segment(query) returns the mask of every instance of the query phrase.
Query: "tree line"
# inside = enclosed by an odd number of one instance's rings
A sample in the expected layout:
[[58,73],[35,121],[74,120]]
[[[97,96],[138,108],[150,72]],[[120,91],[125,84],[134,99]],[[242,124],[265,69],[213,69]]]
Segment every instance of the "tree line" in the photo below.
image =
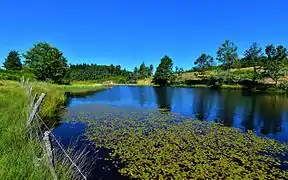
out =
[[[154,68],[152,64],[150,66],[146,66],[144,62],[138,67],[135,67],[133,72],[124,69],[119,65],[76,64],[67,65],[68,63],[62,52],[58,49],[47,43],[42,42],[36,44],[25,53],[22,54],[24,60],[24,64],[22,64],[19,52],[15,51],[10,52],[2,65],[8,70],[20,70],[24,68],[27,69],[35,74],[38,80],[47,81],[52,81],[58,83],[64,80],[79,80],[79,81],[108,79],[112,77],[121,77],[122,83],[134,83],[139,79],[149,78],[153,76],[153,83],[161,85],[168,85],[173,83],[180,76],[184,73],[184,69],[177,67],[173,68],[173,61],[170,57],[166,55],[161,59],[159,64],[156,68],[154,76],[153,75]],[[288,62],[287,57],[288,55],[287,50],[283,45],[275,46],[271,44],[266,46],[264,52],[258,43],[254,42],[244,53],[244,57],[240,59],[237,46],[231,41],[226,40],[218,47],[216,59],[210,55],[203,53],[194,61],[194,66],[190,71],[198,72],[197,73],[199,77],[208,82],[217,82],[224,79],[226,83],[232,83],[231,68],[253,67],[253,82],[255,83],[260,79],[264,77],[269,77],[274,80],[276,86],[280,80],[285,74]],[[223,74],[211,77],[207,76],[207,71],[215,68],[222,70]]]
[[69,66],[68,75],[67,75],[70,80],[76,80],[80,81],[91,80],[95,80],[104,79],[113,76],[122,76],[127,77],[132,74],[131,73],[125,69],[122,69],[120,65],[116,65],[115,67],[112,63],[110,66],[106,65],[88,64],[72,64]]
[[[253,69],[253,83],[256,84],[258,80],[267,77],[271,78],[277,86],[279,81],[284,76],[287,70],[288,60],[288,51],[284,46],[280,45],[276,47],[272,44],[266,45],[264,53],[258,43],[254,42],[252,44],[244,53],[244,57],[240,59],[237,51],[238,49],[236,45],[231,41],[225,40],[223,44],[218,48],[217,52],[216,61],[212,56],[205,53],[201,54],[194,62],[195,67],[191,71],[197,72],[198,76],[210,86],[219,86],[224,82],[229,84],[233,81],[233,77],[231,75],[231,69],[235,68],[252,67]],[[161,60],[161,61],[155,72],[154,80],[156,84],[165,85],[171,84],[175,79],[179,73],[179,71],[173,72],[173,62],[171,58],[165,55]],[[207,74],[208,70],[212,70],[213,69],[217,69],[217,74],[212,76]]]

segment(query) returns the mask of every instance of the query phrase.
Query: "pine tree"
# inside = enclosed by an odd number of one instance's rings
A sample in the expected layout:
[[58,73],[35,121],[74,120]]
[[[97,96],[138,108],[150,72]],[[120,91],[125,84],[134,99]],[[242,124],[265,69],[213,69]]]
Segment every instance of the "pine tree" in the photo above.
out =
[[10,51],[6,59],[5,60],[4,64],[3,62],[4,67],[8,70],[20,70],[22,69],[22,65],[19,53],[16,51]]
[[140,77],[138,78],[143,79],[147,77],[148,77],[148,73],[145,63],[143,62],[140,66],[139,71],[139,75]]
[[155,84],[161,85],[162,86],[167,85],[169,84],[171,79],[173,75],[173,62],[171,58],[166,55],[161,59],[161,61],[159,65],[156,69],[155,76],[154,75],[154,80]]
[[150,64],[149,69],[149,76],[152,76],[153,74],[153,72],[154,68],[152,64]]

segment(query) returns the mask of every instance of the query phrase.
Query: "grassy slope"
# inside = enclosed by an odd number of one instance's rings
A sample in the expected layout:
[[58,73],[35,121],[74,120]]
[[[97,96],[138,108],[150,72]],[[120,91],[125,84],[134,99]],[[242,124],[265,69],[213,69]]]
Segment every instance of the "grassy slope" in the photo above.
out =
[[[17,82],[0,80],[0,153],[1,151],[0,160],[0,179],[52,179],[49,169],[46,165],[45,159],[37,161],[35,157],[35,154],[39,155],[43,151],[38,141],[32,140],[28,140],[26,137],[26,128],[28,99],[26,90]],[[41,92],[47,93],[40,113],[42,117],[53,117],[57,106],[64,105],[65,99],[64,91],[69,91],[73,92],[80,89],[85,90],[91,89],[96,90],[100,89],[103,87],[71,86],[61,86],[44,83],[32,83],[33,89],[34,92],[43,93]],[[70,179],[70,172],[62,166],[57,168],[59,171],[59,179]]]
[[[247,67],[249,68],[233,69],[232,68],[231,73],[240,77],[241,78],[251,78],[252,80],[253,76],[253,68],[251,67]],[[197,77],[197,72],[186,72],[185,74],[184,72],[182,76],[177,79],[181,81],[188,80],[199,80],[201,79]],[[214,70],[210,70],[212,71],[206,71],[206,75],[216,75],[216,71]]]
[[[233,76],[236,77],[240,79],[253,79],[253,67],[246,67],[248,68],[232,69],[231,70],[231,75],[235,75]],[[198,78],[197,76],[197,72],[187,72],[182,75],[182,76],[178,78],[178,81],[193,80],[200,80],[199,76]],[[274,84],[275,82],[270,78],[266,78],[262,81],[265,83],[270,84]],[[206,73],[208,76],[211,75],[216,75],[216,71],[214,70],[210,70],[212,71],[206,71]],[[288,79],[288,75],[287,75],[283,78],[281,78],[281,81],[287,81]]]

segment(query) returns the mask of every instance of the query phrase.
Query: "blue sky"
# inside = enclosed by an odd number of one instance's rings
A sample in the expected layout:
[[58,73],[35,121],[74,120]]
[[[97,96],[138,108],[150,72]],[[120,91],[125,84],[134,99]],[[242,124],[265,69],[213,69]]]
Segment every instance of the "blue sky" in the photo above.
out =
[[1,65],[10,50],[27,51],[35,42],[46,41],[59,48],[71,63],[119,64],[123,67],[131,69],[143,61],[147,64],[157,65],[162,57],[167,54],[173,59],[175,65],[188,69],[192,67],[195,59],[204,52],[215,56],[218,46],[226,39],[232,40],[237,46],[240,55],[254,40],[264,46],[270,43],[277,45],[281,44],[288,47],[288,14],[287,10],[288,0],[240,0],[156,0],[93,0],[0,0],[0,61]]

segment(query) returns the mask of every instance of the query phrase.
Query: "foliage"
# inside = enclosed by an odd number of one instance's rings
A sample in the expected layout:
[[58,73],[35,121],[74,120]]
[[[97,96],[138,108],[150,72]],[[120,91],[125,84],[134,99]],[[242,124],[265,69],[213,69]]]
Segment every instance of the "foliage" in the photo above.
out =
[[278,88],[283,91],[288,93],[288,83],[287,82],[285,83],[280,83]]
[[145,65],[144,61],[140,66],[139,69],[136,67],[134,69],[134,74],[137,80],[138,79],[144,79],[149,77],[152,76],[153,72],[153,67],[152,63],[149,67]]
[[168,85],[170,83],[170,79],[173,78],[173,62],[171,58],[166,55],[161,59],[161,61],[157,68],[154,76],[154,80],[155,84],[162,85]]
[[116,167],[120,168],[119,172],[131,178],[142,179],[262,179],[266,178],[271,179],[285,179],[288,175],[287,171],[281,169],[281,165],[285,163],[280,157],[287,156],[288,145],[279,143],[273,140],[258,137],[250,131],[245,135],[237,129],[225,127],[218,124],[208,123],[198,121],[166,112],[144,111],[137,110],[131,113],[131,109],[127,110],[119,110],[107,107],[97,108],[100,112],[92,114],[84,112],[78,115],[77,120],[81,120],[88,123],[87,137],[94,142],[98,148],[106,148],[111,149],[110,157]]
[[8,70],[20,70],[22,69],[22,65],[19,53],[17,52],[19,51],[10,51],[8,55],[3,64],[7,71]]
[[136,78],[133,73],[130,72],[125,69],[121,69],[121,68],[120,64],[115,66],[111,64],[110,66],[105,65],[87,64],[77,64],[73,65],[70,65],[68,76],[66,78],[72,81],[85,81],[94,80],[97,82],[112,81],[115,83],[120,83],[122,84],[136,82]]
[[216,88],[216,89],[220,88],[223,84],[223,80],[224,81],[222,77],[220,76],[213,76],[215,75],[211,76],[206,79],[208,87],[212,88]]
[[197,68],[200,74],[200,75],[204,76],[205,75],[205,71],[210,67],[213,66],[214,61],[213,57],[204,53],[194,62],[194,65],[197,65]]
[[252,62],[249,64],[252,64],[254,74],[253,75],[253,79],[254,83],[256,82],[258,74],[258,68],[260,65],[262,55],[263,57],[262,52],[262,50],[256,42],[253,42],[251,46],[250,45],[249,49],[245,51],[244,55],[245,57],[244,56],[245,61],[247,61]]
[[23,70],[1,70],[0,68],[0,79],[3,80],[11,80],[20,81],[23,76],[25,79],[29,79],[31,81],[35,80],[36,77],[35,76],[33,73],[30,73]]
[[183,68],[179,68],[177,65],[175,68],[175,72],[178,77],[183,75],[184,71]]
[[221,64],[222,62],[221,66],[223,69],[228,71],[228,79],[230,79],[230,70],[233,66],[235,62],[238,58],[237,50],[237,46],[232,42],[228,40],[224,40],[226,41],[218,48],[217,55],[217,59]]
[[239,80],[243,80],[247,79],[251,80],[249,79],[253,80],[254,74],[253,68],[252,70],[250,69],[243,70],[239,69],[241,70],[233,71],[231,73],[231,77],[235,77],[233,78],[238,81]]
[[242,62],[241,59],[237,59],[237,61],[236,59],[233,65],[233,68],[237,68],[235,69],[240,70],[242,66]]
[[25,64],[26,64],[32,69],[38,80],[46,81],[61,82],[63,79],[65,75],[68,68],[66,59],[63,55],[63,53],[56,48],[47,43],[41,43],[35,44],[32,49],[31,49],[25,54],[22,55],[26,58]]
[[154,68],[152,64],[150,64],[149,69],[149,74],[147,75],[152,76],[153,74],[153,72]]
[[264,64],[264,72],[265,76],[267,76],[273,79],[273,81],[274,79],[276,86],[279,80],[279,79],[285,75],[285,63],[287,62],[287,58],[288,54],[287,49],[281,45],[276,48],[272,45],[267,45],[269,46],[266,46],[265,52],[267,56],[267,59]]

